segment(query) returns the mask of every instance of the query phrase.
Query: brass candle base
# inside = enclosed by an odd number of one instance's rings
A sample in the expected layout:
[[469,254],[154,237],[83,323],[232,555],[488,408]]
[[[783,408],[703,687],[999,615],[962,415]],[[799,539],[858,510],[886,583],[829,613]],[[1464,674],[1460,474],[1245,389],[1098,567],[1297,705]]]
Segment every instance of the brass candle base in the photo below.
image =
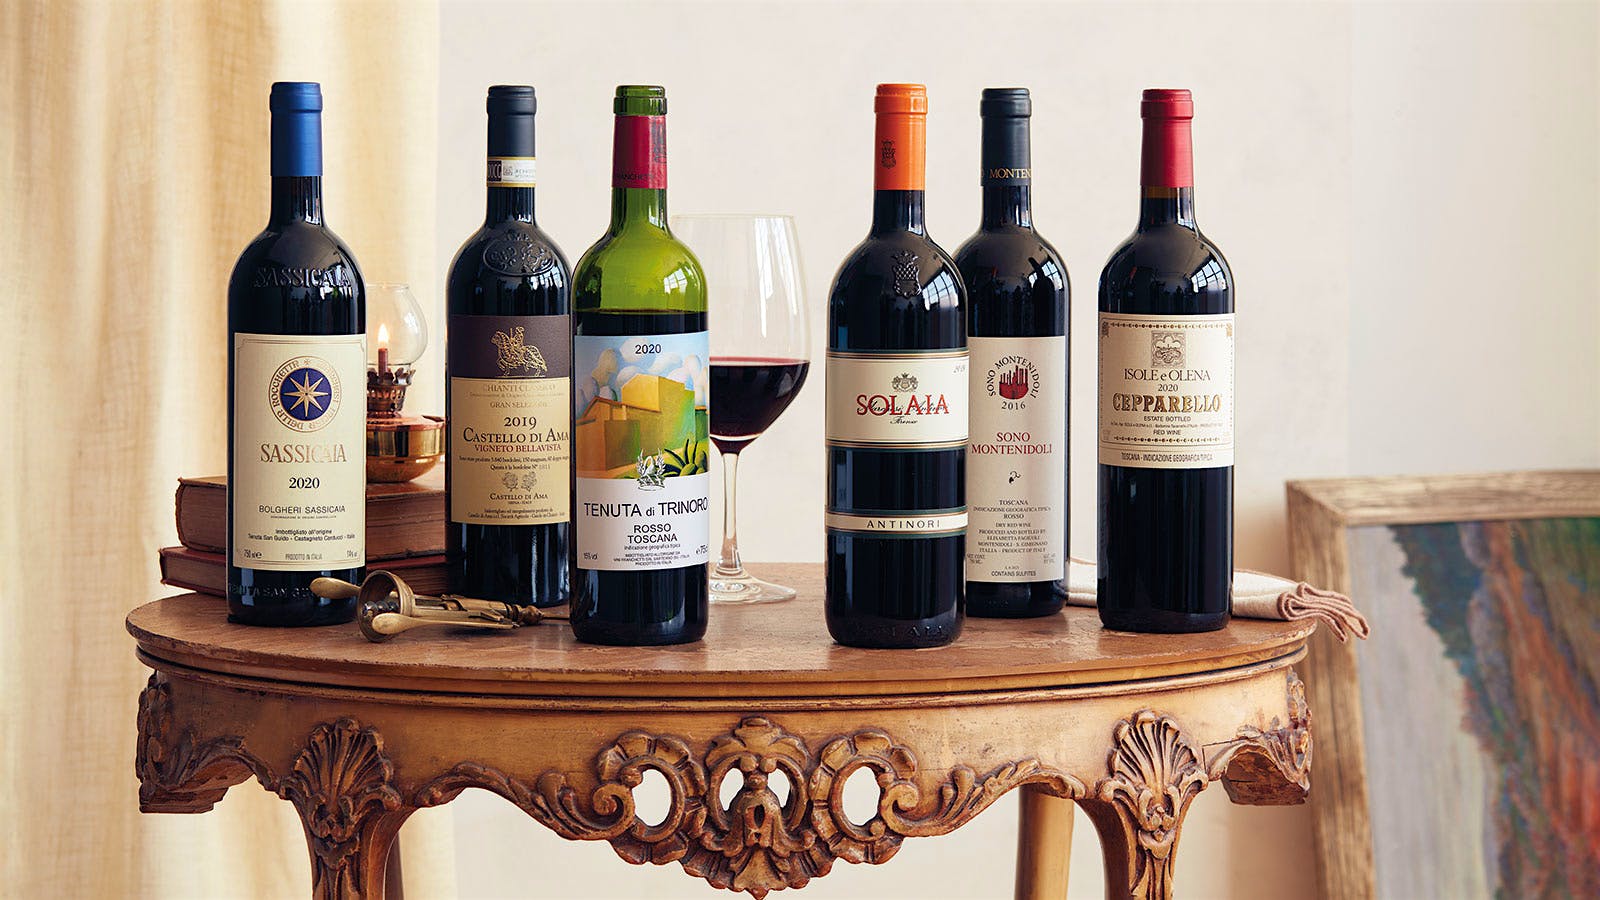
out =
[[444,419],[436,416],[368,418],[366,431],[367,481],[391,483],[410,481],[426,473],[436,465],[443,455]]

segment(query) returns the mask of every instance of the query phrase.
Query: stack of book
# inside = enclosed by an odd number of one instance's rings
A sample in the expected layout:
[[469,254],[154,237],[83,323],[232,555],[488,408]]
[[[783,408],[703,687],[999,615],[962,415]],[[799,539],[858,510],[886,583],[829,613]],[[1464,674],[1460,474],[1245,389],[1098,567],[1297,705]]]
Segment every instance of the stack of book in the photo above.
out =
[[[445,502],[442,467],[412,482],[367,485],[367,567],[394,571],[418,592],[440,592],[447,588],[443,553]],[[225,597],[226,573],[226,478],[221,476],[180,479],[175,498],[177,530],[181,545],[159,549],[161,583],[183,589]]]

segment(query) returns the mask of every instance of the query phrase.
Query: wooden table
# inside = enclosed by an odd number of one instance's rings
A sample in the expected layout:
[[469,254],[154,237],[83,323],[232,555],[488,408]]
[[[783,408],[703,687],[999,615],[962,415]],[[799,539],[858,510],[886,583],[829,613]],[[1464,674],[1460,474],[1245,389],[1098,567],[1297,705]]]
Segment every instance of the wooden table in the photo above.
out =
[[[407,633],[384,645],[366,642],[356,628],[266,629],[229,625],[221,600],[189,593],[138,607],[126,620],[141,659],[155,670],[139,699],[137,769],[145,812],[203,812],[250,775],[295,806],[305,826],[317,897],[379,896],[392,839],[413,810],[447,803],[469,786],[492,790],[568,840],[606,840],[629,863],[673,863],[717,886],[761,896],[826,874],[836,861],[884,864],[907,838],[952,833],[1010,790],[1023,788],[1016,896],[1064,897],[1073,803],[1083,808],[1100,833],[1111,897],[1168,898],[1182,819],[1195,795],[1219,778],[1236,803],[1302,803],[1308,787],[1312,735],[1303,687],[1291,666],[1303,656],[1311,624],[1241,620],[1220,632],[1185,637],[1104,632],[1093,610],[1074,609],[1040,620],[970,620],[956,645],[936,650],[866,651],[833,645],[822,622],[820,565],[770,565],[762,574],[800,589],[798,600],[768,606],[715,608],[703,643],[658,649],[582,647],[558,623],[502,633]],[[632,790],[650,769],[662,774],[671,792],[668,816],[653,826],[636,817]],[[841,804],[845,781],[865,768],[880,787],[875,818],[853,824]],[[731,804],[721,803],[721,785],[730,776],[743,781]]]

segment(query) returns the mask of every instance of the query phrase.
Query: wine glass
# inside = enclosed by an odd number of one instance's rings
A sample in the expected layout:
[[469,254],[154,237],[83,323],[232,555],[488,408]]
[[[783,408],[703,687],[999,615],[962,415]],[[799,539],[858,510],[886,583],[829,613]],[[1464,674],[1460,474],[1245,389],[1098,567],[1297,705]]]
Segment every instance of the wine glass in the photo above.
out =
[[695,251],[705,271],[709,294],[710,350],[710,435],[724,462],[724,538],[711,578],[710,597],[716,603],[752,603],[784,600],[795,596],[795,589],[754,578],[741,564],[737,541],[736,489],[739,454],[774,422],[796,397],[809,370],[809,336],[795,226],[792,217],[775,215],[673,215],[670,228]]

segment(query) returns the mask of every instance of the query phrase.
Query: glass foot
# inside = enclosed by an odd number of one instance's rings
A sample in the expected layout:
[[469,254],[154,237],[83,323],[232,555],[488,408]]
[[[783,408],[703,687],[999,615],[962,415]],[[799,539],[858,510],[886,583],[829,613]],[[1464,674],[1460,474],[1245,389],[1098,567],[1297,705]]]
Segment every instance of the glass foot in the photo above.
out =
[[797,592],[792,588],[763,581],[743,572],[731,576],[722,574],[713,569],[710,585],[710,599],[712,603],[725,604],[746,604],[775,602],[792,599]]

